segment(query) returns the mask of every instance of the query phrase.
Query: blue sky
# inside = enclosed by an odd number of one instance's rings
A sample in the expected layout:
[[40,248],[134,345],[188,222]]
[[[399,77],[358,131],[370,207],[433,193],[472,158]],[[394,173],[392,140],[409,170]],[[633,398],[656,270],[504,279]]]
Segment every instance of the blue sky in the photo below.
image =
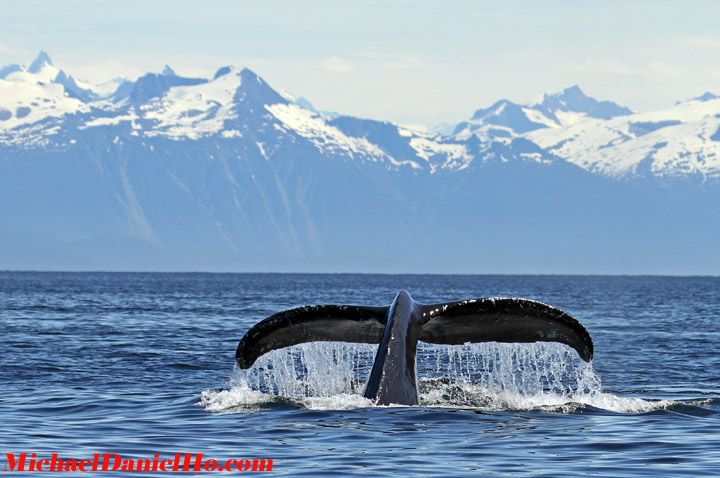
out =
[[118,75],[133,77],[147,71],[159,71],[167,62],[183,75],[210,75],[219,65],[232,64],[251,67],[275,86],[298,96],[305,96],[322,109],[401,122],[427,125],[464,119],[476,109],[503,97],[524,103],[539,95],[577,83],[595,97],[612,99],[639,111],[665,107],[708,90],[720,93],[720,2],[712,1],[548,1],[502,2],[458,1],[435,2],[409,1],[213,1],[195,2],[155,0],[151,1],[4,0],[0,33],[0,64],[15,62],[28,63],[40,48],[48,51],[58,65],[86,80],[99,81]]

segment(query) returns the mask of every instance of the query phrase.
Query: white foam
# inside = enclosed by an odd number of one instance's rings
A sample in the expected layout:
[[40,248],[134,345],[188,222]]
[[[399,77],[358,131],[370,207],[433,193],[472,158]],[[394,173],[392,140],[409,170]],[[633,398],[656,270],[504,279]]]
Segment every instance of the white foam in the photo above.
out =
[[309,397],[300,401],[302,405],[309,409],[320,410],[343,410],[361,408],[366,408],[375,406],[373,400],[368,399],[358,394],[339,394],[334,396],[322,397]]
[[201,393],[199,404],[207,410],[213,412],[250,411],[259,410],[261,405],[269,403],[275,400],[275,396],[251,389],[247,384],[238,384],[226,390],[206,390]]
[[[623,397],[602,391],[600,379],[590,363],[583,362],[572,349],[564,345],[547,343],[516,344],[484,343],[453,346],[420,344],[418,351],[418,365],[420,405],[447,408],[470,408],[482,411],[542,411],[556,413],[570,413],[588,406],[619,413],[641,413],[669,407],[679,402]],[[199,404],[210,412],[254,411],[274,402],[283,401],[310,409],[341,410],[376,406],[373,401],[361,396],[375,353],[375,345],[326,342],[305,344],[273,351],[261,357],[250,370],[235,370],[227,390],[210,390],[202,392]]]

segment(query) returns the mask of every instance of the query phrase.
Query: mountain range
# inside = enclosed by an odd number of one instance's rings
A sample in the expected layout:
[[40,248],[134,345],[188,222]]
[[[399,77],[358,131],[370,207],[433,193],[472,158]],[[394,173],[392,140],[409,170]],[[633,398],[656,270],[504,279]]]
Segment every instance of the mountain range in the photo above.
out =
[[720,96],[707,93],[660,111],[639,114],[614,102],[595,100],[575,85],[526,105],[502,99],[442,133],[382,121],[317,111],[308,100],[276,90],[249,68],[222,67],[210,78],[183,77],[169,67],[133,80],[119,78],[100,85],[87,84],[54,65],[48,54],[42,51],[29,66],[11,65],[0,68],[0,269],[427,272],[470,273],[641,273],[720,274]]

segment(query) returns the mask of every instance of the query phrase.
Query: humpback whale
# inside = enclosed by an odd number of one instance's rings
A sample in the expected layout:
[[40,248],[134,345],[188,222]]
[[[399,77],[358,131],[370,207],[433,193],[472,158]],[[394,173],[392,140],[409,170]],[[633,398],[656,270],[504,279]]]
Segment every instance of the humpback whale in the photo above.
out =
[[250,368],[259,357],[272,350],[313,341],[337,341],[379,344],[363,396],[381,404],[415,405],[419,403],[416,370],[416,358],[417,342],[458,345],[470,342],[558,342],[572,347],[585,362],[593,358],[593,342],[587,330],[574,318],[561,310],[537,301],[520,298],[482,298],[446,303],[427,305],[416,303],[405,290],[401,290],[389,307],[346,305],[314,305],[289,309],[275,314],[255,324],[241,339],[236,350],[236,364],[243,369]]

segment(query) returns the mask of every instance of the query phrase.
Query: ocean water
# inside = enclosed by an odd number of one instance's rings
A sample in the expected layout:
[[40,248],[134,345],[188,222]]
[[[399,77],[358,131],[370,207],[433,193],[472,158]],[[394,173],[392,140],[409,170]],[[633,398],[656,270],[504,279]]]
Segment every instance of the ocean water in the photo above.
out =
[[[54,273],[0,273],[0,384],[0,470],[8,452],[85,458],[95,453],[115,453],[129,459],[197,452],[219,460],[231,458],[272,458],[274,476],[720,476],[720,278],[512,276]],[[512,295],[540,300],[568,311],[584,324],[594,339],[596,355],[591,365],[583,364],[569,348],[552,344],[481,344],[452,347],[422,345],[419,353],[422,405],[414,407],[377,407],[360,396],[373,347],[337,343],[309,344],[267,354],[248,373],[234,370],[234,351],[241,336],[257,321],[284,308],[313,303],[389,304],[400,288],[408,289],[417,302],[438,302],[485,296]]]

